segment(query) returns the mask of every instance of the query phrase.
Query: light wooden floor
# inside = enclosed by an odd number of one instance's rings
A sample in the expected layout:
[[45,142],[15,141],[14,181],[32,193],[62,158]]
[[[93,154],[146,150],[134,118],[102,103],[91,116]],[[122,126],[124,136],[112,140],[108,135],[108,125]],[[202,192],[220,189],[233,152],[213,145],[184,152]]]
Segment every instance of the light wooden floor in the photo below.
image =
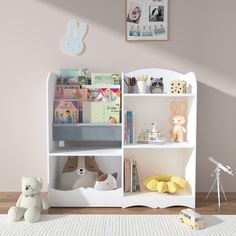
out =
[[[43,212],[50,214],[178,214],[180,210],[185,207],[173,207],[162,209],[153,209],[145,207],[131,207],[126,209],[118,208],[51,208],[47,211]],[[203,215],[224,214],[236,214],[236,193],[226,193],[228,200],[227,204],[223,199],[222,195],[222,203],[221,209],[218,209],[217,202],[217,195],[213,192],[210,197],[207,201],[205,199],[206,193],[197,193],[196,204],[196,211]],[[3,193],[0,193],[0,214],[6,214],[9,208],[15,205],[20,193],[12,193],[7,192]]]

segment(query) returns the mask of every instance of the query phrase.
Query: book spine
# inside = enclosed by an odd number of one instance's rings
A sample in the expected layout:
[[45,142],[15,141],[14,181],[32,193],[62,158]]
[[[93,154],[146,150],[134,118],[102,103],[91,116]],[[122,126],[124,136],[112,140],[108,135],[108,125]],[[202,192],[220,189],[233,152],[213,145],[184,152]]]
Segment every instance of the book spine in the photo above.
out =
[[124,111],[124,144],[127,144],[127,111]]
[[132,140],[133,142],[131,143],[135,143],[135,114],[136,113],[132,112]]
[[131,133],[130,126],[130,121],[131,123],[130,118],[131,118],[130,115],[130,111],[127,111],[127,144],[128,144],[132,143],[130,141],[130,131]]
[[133,160],[130,160],[130,192],[133,192]]
[[136,165],[137,165],[135,160],[133,160],[132,169],[132,192],[136,192],[137,188],[136,189],[137,185],[137,181],[136,178],[137,174],[137,170]]
[[124,180],[124,190],[125,192],[129,192],[130,190],[130,161],[127,157],[126,159],[125,157],[124,162],[125,177]]
[[130,121],[130,143],[133,143],[133,113],[134,112],[130,111],[130,118],[131,116]]

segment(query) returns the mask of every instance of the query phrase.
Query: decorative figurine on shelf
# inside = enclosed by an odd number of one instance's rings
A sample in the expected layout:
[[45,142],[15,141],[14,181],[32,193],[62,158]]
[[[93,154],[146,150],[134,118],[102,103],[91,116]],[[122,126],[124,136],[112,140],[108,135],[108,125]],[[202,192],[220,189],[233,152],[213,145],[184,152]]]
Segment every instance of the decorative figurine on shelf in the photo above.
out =
[[48,205],[41,192],[42,186],[42,179],[39,177],[22,177],[21,182],[22,193],[18,199],[16,206],[10,208],[8,212],[8,216],[10,220],[11,221],[15,222],[20,221],[20,219],[24,217],[25,221],[30,223],[34,223],[40,220],[42,210],[46,210],[48,209]]
[[179,112],[177,115],[177,104],[174,100],[172,103],[171,101],[171,107],[172,115],[171,120],[172,128],[170,132],[171,134],[172,141],[177,142],[184,142],[184,137],[187,132],[186,127],[185,129],[184,125],[186,122],[185,114],[187,106],[187,103],[185,102],[181,102],[179,105]]
[[165,139],[160,130],[158,129],[157,128],[156,122],[153,122],[151,131],[149,131],[149,129],[144,130],[143,128],[141,132],[138,136],[138,138],[137,143],[144,144],[160,144],[165,142]]
[[183,94],[187,93],[187,82],[183,80],[175,80],[171,81],[171,93],[176,93]]
[[150,86],[150,92],[153,93],[163,93],[164,89],[163,78],[155,78],[151,77]]

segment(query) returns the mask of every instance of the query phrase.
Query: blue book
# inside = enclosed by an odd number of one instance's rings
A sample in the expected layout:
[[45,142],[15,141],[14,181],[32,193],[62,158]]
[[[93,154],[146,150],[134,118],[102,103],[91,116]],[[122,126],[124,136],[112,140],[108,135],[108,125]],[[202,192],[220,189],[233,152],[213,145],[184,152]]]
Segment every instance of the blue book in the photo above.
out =
[[131,120],[130,111],[127,111],[127,143],[130,144],[131,142],[130,137],[131,129],[130,125],[131,121],[130,118]]

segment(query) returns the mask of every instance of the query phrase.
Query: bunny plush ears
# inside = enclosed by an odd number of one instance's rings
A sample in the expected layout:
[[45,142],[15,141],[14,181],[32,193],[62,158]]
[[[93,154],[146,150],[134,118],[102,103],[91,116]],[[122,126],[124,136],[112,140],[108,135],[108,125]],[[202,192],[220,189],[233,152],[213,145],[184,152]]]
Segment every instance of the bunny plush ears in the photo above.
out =
[[68,31],[66,36],[61,40],[60,47],[63,52],[73,55],[78,55],[82,53],[85,47],[83,40],[86,34],[87,30],[87,25],[84,23],[79,23],[75,20],[70,20],[68,26]]
[[177,111],[178,106],[177,102],[173,101],[172,101],[170,105],[171,106],[172,116],[179,115],[184,116],[187,108],[187,102],[180,102],[179,105],[179,111]]

